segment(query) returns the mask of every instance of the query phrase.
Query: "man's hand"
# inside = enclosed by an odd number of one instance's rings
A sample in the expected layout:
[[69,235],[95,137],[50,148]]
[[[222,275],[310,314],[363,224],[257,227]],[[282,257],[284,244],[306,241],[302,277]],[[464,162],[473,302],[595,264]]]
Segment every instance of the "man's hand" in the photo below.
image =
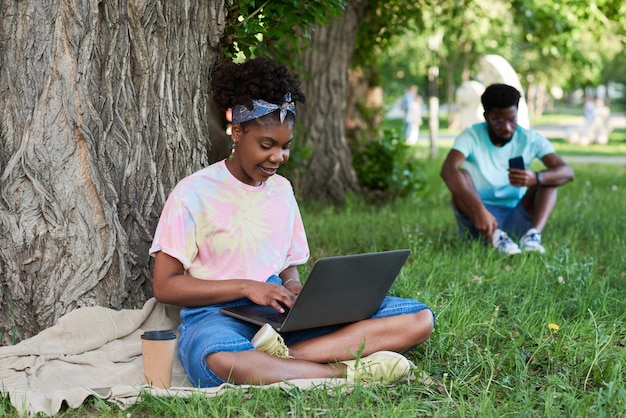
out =
[[493,233],[498,227],[498,223],[495,217],[484,207],[474,219],[475,226],[481,235],[487,238],[488,242],[491,243],[491,237]]
[[531,170],[527,169],[509,169],[509,180],[511,185],[518,187],[530,186],[535,185],[537,181],[535,172]]

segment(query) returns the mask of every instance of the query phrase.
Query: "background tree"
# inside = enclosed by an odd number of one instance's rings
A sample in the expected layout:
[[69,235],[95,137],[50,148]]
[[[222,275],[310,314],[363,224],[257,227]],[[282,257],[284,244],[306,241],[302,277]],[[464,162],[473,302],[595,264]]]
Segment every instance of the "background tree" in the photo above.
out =
[[307,198],[342,205],[348,191],[357,189],[358,185],[352,163],[352,154],[346,137],[346,109],[349,92],[348,75],[355,46],[356,37],[360,26],[367,0],[350,0],[342,16],[325,26],[318,25],[313,32],[311,40],[312,48],[303,52],[302,59],[304,73],[311,76],[303,78],[303,89],[308,99],[301,114],[304,145],[311,149],[311,155],[307,165],[306,175],[303,180],[302,194]]
[[[386,64],[384,59],[380,59],[381,52],[389,48],[393,41],[406,32],[411,31],[418,36],[423,27],[422,10],[423,4],[405,0],[369,0],[364,10],[362,21],[358,31],[353,59],[350,68],[350,93],[348,97],[347,120],[349,142],[354,150],[359,150],[368,143],[379,138],[382,121],[384,96],[393,91],[393,87],[386,83],[384,91],[381,75],[381,68]],[[410,65],[422,61],[416,57],[412,57],[402,64]],[[397,87],[398,96],[403,93],[403,87]],[[397,67],[392,71],[401,72],[403,67]],[[410,84],[418,84],[414,79]]]
[[[514,56],[515,40],[519,29],[515,26],[510,24],[512,11],[507,3],[487,0],[476,0],[472,1],[435,1],[422,3],[420,21],[409,21],[410,27],[405,33],[395,37],[387,49],[380,51],[381,70],[381,81],[387,87],[391,99],[398,98],[408,84],[419,84],[424,95],[428,94],[428,67],[436,65],[440,70],[439,82],[442,101],[450,109],[454,109],[456,89],[462,81],[469,80],[476,76],[478,60],[485,54],[498,54],[508,57]],[[433,36],[438,36],[442,39],[439,48],[435,51],[429,50],[429,39]]]
[[91,305],[128,307],[145,300],[151,289],[148,252],[157,218],[169,191],[179,179],[207,164],[212,157],[206,115],[210,72],[219,55],[219,43],[226,21],[226,0],[186,2],[82,0],[76,1],[3,0],[0,4],[0,241],[0,329],[3,343],[33,335],[63,314],[77,307]]
[[[536,105],[536,114],[540,114],[549,88],[557,85],[569,91],[588,86],[597,86],[620,78],[620,72],[609,70],[620,68],[615,62],[623,59],[626,3],[622,0],[605,0],[590,2],[562,2],[554,0],[517,0],[512,2],[477,0],[473,1],[426,1],[420,4],[422,20],[407,21],[412,27],[392,39],[387,48],[379,50],[380,79],[389,101],[399,97],[406,86],[417,81],[426,92],[427,68],[435,59],[442,69],[440,79],[448,106],[452,109],[454,92],[461,80],[476,79],[479,71],[478,60],[485,54],[498,54],[504,56],[518,72],[530,95],[530,106]],[[443,33],[442,44],[436,59],[428,49],[428,37],[438,32]],[[534,94],[544,98],[533,99]]]
[[[378,135],[380,127],[381,103],[369,101],[373,96],[372,91],[380,88],[377,78],[376,54],[390,39],[408,28],[403,22],[419,13],[419,6],[408,0],[353,0],[346,2],[345,10],[339,17],[336,12],[345,2],[332,0],[306,2],[309,15],[314,16],[317,24],[308,29],[300,27],[311,48],[294,47],[293,39],[299,39],[289,28],[300,19],[291,2],[278,0],[271,3],[251,0],[239,2],[249,15],[261,17],[257,23],[254,19],[242,19],[237,30],[230,39],[246,55],[271,54],[287,63],[302,75],[304,91],[309,99],[299,113],[299,136],[304,140],[294,144],[292,153],[296,161],[291,160],[286,170],[293,171],[297,163],[305,165],[303,176],[290,176],[295,182],[300,196],[341,205],[348,191],[359,189],[352,163],[352,152],[354,148]],[[246,46],[238,45],[244,37],[241,32],[245,33]],[[319,15],[321,4],[326,20]],[[302,52],[294,58],[294,49]]]
[[[622,1],[602,0],[591,2],[571,2],[565,3],[554,0],[514,0],[512,4],[514,21],[521,29],[522,36],[517,40],[521,48],[520,64],[517,68],[525,77],[526,84],[529,88],[529,109],[538,117],[542,112],[548,88],[553,85],[562,86],[569,90],[589,86],[597,86],[604,83],[603,70],[607,62],[612,62],[624,49],[624,15],[626,4]],[[540,98],[533,100],[533,94],[537,94]]]
[[[224,60],[233,58],[232,45],[237,42],[240,50],[250,54],[250,38],[255,38],[254,48],[271,46],[270,53],[280,55],[280,45],[273,45],[277,38],[294,40],[293,45],[308,37],[311,24],[337,14],[344,2],[340,0],[309,1],[294,9],[293,3],[219,0],[210,2],[108,1],[85,0],[74,2],[53,1],[47,2],[13,0],[0,3],[0,167],[0,339],[3,344],[25,338],[52,324],[58,317],[77,307],[95,305],[127,307],[142,303],[151,293],[149,248],[160,212],[170,190],[181,178],[223,157],[229,146],[222,114],[216,111],[210,99],[210,74]],[[264,34],[267,43],[258,43],[259,33]]]
[[[241,55],[267,53],[286,60],[302,74],[309,101],[302,110],[301,139],[311,153],[302,185],[305,196],[341,204],[348,190],[356,187],[351,162],[346,117],[366,120],[361,130],[351,130],[355,137],[375,134],[380,115],[363,104],[373,89],[397,85],[400,72],[385,65],[393,55],[384,53],[402,36],[416,38],[416,46],[401,69],[414,80],[424,76],[421,59],[430,55],[424,40],[436,30],[443,30],[444,45],[438,58],[449,68],[448,96],[457,79],[476,75],[473,63],[483,52],[510,53],[508,58],[526,79],[575,84],[623,80],[622,65],[626,23],[626,0],[608,0],[562,5],[555,0],[476,1],[334,0],[289,1],[228,0],[171,2],[126,0],[35,1],[3,0],[0,4],[0,279],[0,328],[2,342],[28,337],[68,311],[83,305],[128,306],[142,302],[150,293],[150,264],[147,252],[160,211],[169,191],[180,178],[224,156],[228,140],[223,131],[223,116],[210,110],[209,74],[223,60],[233,56],[223,52],[234,45]],[[301,39],[310,39],[309,47],[296,54]],[[350,79],[355,80],[352,91],[347,88]],[[497,14],[498,6],[511,13]]]
[[[308,198],[340,204],[348,190],[357,188],[356,178],[351,165],[351,155],[345,133],[345,120],[348,70],[354,49],[354,39],[359,27],[363,8],[368,0],[351,1],[346,4],[343,0],[329,0],[304,2],[294,9],[292,1],[243,1],[236,3],[231,10],[231,20],[232,36],[225,37],[227,54],[236,59],[240,55],[247,57],[265,54],[285,63],[300,75],[303,90],[307,97],[307,104],[298,105],[298,129],[292,151],[295,157],[286,169],[293,173],[293,165],[299,163],[306,166],[301,168],[307,174],[294,179],[299,194]],[[306,154],[306,161],[298,158],[298,154]]]

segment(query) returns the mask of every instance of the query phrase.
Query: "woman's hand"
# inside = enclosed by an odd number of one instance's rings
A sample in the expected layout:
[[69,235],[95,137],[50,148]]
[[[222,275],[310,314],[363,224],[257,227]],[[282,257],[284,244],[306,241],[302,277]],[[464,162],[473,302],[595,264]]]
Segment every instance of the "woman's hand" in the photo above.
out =
[[299,295],[303,287],[303,286],[298,279],[290,279],[284,282],[283,281],[283,286],[289,290],[295,295]]
[[258,282],[250,281],[247,288],[246,297],[256,304],[266,306],[273,306],[278,312],[285,313],[285,307],[290,309],[293,305],[296,299],[296,294],[283,285],[264,282]]
[[299,295],[301,290],[303,286],[300,282],[299,273],[296,266],[289,266],[280,273],[280,277],[282,281],[283,286],[290,291],[295,295]]

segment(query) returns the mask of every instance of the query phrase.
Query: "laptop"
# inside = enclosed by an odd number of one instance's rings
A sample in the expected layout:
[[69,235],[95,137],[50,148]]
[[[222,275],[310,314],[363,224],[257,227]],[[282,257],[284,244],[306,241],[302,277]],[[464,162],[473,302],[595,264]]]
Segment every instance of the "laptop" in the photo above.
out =
[[376,313],[408,257],[410,249],[397,250],[321,258],[316,261],[299,295],[291,309],[282,314],[270,306],[250,305],[222,308],[221,312],[239,319],[262,326],[267,322],[278,331],[285,332],[355,322],[368,318]]

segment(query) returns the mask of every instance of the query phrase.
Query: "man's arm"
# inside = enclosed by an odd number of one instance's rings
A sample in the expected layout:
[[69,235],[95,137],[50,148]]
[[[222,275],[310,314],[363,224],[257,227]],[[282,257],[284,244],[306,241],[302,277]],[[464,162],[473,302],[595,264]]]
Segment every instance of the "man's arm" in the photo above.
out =
[[553,187],[557,187],[567,183],[573,179],[574,176],[572,168],[566,164],[562,158],[555,153],[551,153],[543,156],[542,161],[547,168],[539,172],[535,172],[529,169],[517,170],[519,169],[509,169],[509,180],[511,185],[519,187],[525,186],[530,187],[536,185]]
[[478,231],[484,236],[490,239],[498,225],[496,219],[486,208],[482,202],[475,188],[472,180],[468,172],[461,168],[465,160],[465,156],[459,151],[452,149],[448,154],[443,164],[440,174],[446,184],[452,195],[452,203],[459,211],[473,220]]
[[574,173],[572,168],[568,165],[565,162],[562,158],[555,153],[551,153],[544,156],[542,160],[547,169],[540,172],[542,186],[552,186],[557,187],[566,184],[574,179]]

